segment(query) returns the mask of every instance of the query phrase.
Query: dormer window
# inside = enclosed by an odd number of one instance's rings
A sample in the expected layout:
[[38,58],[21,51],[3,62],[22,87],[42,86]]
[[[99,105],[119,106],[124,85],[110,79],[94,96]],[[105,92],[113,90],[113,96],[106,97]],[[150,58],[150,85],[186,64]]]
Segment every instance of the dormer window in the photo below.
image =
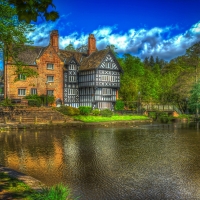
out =
[[52,70],[54,69],[54,64],[50,63],[47,63],[47,69]]

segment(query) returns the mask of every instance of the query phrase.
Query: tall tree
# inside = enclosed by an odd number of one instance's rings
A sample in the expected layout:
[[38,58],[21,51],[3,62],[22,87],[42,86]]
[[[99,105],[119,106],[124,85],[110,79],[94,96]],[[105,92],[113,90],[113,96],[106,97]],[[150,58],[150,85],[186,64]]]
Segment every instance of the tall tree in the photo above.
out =
[[149,62],[149,66],[151,67],[151,70],[155,64],[154,57],[152,56],[150,56]]

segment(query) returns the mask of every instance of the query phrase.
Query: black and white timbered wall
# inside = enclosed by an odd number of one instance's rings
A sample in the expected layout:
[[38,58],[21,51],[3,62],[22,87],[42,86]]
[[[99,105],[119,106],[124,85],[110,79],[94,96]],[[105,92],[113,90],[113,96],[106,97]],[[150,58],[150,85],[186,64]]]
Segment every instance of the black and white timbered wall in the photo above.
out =
[[117,65],[112,56],[108,54],[101,64],[96,69],[88,70],[83,70],[78,72],[78,69],[75,61],[71,61],[67,68],[67,69],[64,73],[64,104],[75,107],[84,106],[89,106],[99,109],[103,109],[107,108],[112,110],[116,101],[116,94],[120,86],[120,70]]

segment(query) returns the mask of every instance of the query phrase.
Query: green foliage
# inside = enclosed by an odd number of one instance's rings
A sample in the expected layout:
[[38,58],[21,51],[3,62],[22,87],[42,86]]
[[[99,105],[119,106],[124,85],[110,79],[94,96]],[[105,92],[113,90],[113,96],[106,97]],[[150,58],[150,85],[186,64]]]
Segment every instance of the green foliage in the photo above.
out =
[[75,49],[73,45],[73,44],[70,43],[69,45],[65,47],[65,50],[71,51],[75,51]]
[[190,92],[190,97],[188,103],[190,110],[192,110],[193,113],[197,108],[200,109],[200,81],[198,81],[198,82],[194,84],[191,91]]
[[[35,106],[40,106],[41,104],[46,105],[47,103],[47,99],[48,101],[48,106],[49,104],[52,105],[55,101],[55,96],[40,95],[34,94],[36,95],[28,95],[25,97],[23,98],[28,99],[37,100],[38,104],[37,102]],[[34,105],[33,100],[31,103],[32,107]]]
[[62,113],[62,114],[72,116],[81,114],[80,113],[80,112],[78,108],[76,108],[68,106],[59,106],[61,107],[57,107],[56,110]]
[[11,99],[10,99],[7,97],[2,101],[0,103],[1,106],[6,106],[4,107],[9,106],[13,106],[12,102],[11,104]]
[[92,109],[92,113],[95,117],[96,116],[100,115],[100,113],[99,109],[94,109],[93,111]]
[[157,118],[157,113],[155,112],[148,112],[148,116],[154,120],[158,119]]
[[158,113],[158,118],[160,121],[160,122],[164,123],[168,123],[171,119],[168,115],[168,113],[165,113],[161,112],[163,113]]
[[51,6],[51,8],[55,9],[55,5],[52,2],[52,0],[36,0],[32,1],[32,0],[27,1],[21,0],[8,0],[8,2],[16,8],[17,14],[20,21],[25,21],[28,23],[32,22],[30,21],[34,21],[36,22],[39,16],[40,17],[48,21],[51,20],[51,21],[55,21],[59,16],[58,12],[54,11],[55,10],[50,11],[49,7]]
[[34,107],[36,106],[39,107],[41,106],[41,101],[37,99],[29,99],[28,101],[28,105]]
[[80,106],[79,108],[81,116],[82,115],[89,115],[91,113],[92,109],[91,107],[85,106]]
[[115,104],[115,110],[123,110],[124,108],[124,102],[121,100],[117,100]]
[[70,190],[69,188],[61,183],[56,185],[55,185],[51,187],[45,187],[41,189],[43,190],[39,193],[36,193],[32,195],[33,200],[34,199],[41,200],[69,200]]
[[112,117],[113,113],[110,109],[104,109],[100,111],[101,116],[104,117]]

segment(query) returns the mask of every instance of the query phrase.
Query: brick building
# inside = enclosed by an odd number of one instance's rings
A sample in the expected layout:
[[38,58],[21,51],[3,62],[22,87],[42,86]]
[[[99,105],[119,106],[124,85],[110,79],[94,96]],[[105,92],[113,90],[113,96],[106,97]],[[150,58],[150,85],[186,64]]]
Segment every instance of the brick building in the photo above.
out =
[[30,68],[34,69],[38,73],[38,77],[26,77],[21,74],[15,75],[16,67],[12,59],[5,63],[4,96],[13,99],[21,99],[25,96],[30,94],[47,95],[54,95],[56,98],[56,102],[62,102],[62,104],[69,105],[74,107],[85,106],[90,106],[101,109],[106,108],[112,109],[116,101],[120,84],[120,74],[122,70],[111,50],[105,49],[97,52],[96,45],[96,40],[93,34],[89,34],[87,51],[68,51],[59,49],[59,38],[58,31],[55,30],[50,33],[50,40],[49,45],[45,47],[37,46],[24,46],[22,51],[18,54],[18,59],[24,63]]

